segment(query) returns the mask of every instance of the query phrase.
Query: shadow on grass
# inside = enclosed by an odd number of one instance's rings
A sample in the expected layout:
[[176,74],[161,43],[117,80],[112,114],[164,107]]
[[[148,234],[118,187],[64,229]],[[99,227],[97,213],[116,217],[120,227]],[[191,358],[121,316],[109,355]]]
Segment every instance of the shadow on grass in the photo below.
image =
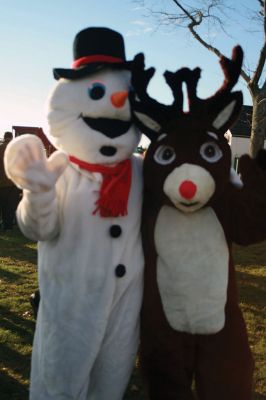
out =
[[1,400],[27,400],[29,395],[28,392],[27,386],[20,383],[14,378],[8,375],[5,371],[1,370],[0,379],[0,386]]
[[254,265],[262,265],[266,266],[266,243],[265,241],[260,243],[248,246],[242,246],[234,245],[233,247],[233,251],[235,264],[241,264],[242,267],[248,267]]
[[10,271],[2,268],[0,268],[0,279],[4,279],[11,283],[19,283],[23,280],[21,276],[21,274],[13,272]]
[[11,372],[18,375],[24,380],[28,380],[29,378],[31,356],[22,354],[13,349],[12,349],[4,344],[0,344],[1,364],[2,362],[6,369],[13,371]]
[[266,400],[266,395],[257,393],[255,393],[253,399],[254,400]]
[[255,316],[261,313],[266,304],[266,278],[259,276],[253,275],[247,272],[237,271],[238,288],[240,297],[240,301],[246,304],[255,306],[251,309]]
[[0,322],[1,328],[7,331],[13,332],[19,336],[21,343],[27,344],[31,345],[32,344],[34,329],[35,331],[35,322],[31,320],[25,319],[19,316],[13,312],[6,308],[0,305],[0,313],[1,317]]
[[37,263],[37,253],[36,249],[28,247],[27,248],[27,244],[31,243],[31,241],[23,236],[23,234],[17,229],[13,230],[9,235],[1,233],[0,232],[1,248],[1,257],[5,257],[17,260],[24,262],[35,264]]
[[24,246],[18,245],[16,249],[12,246],[1,247],[1,257],[5,257],[10,258],[13,260],[16,260],[33,264],[37,265],[37,253],[35,249],[25,248]]
[[35,327],[34,321],[26,319],[5,307],[0,306],[0,314],[1,318],[0,322],[1,330],[0,357],[0,396],[1,400],[28,400],[28,382],[30,373],[31,351],[31,347],[33,339],[33,334]]

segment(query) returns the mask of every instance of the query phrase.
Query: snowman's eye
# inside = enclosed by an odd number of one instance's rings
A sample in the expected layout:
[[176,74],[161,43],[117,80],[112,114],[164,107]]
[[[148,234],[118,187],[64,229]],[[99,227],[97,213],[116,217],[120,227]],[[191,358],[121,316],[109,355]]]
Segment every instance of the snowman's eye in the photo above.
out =
[[90,98],[94,100],[98,100],[102,98],[105,94],[106,89],[104,85],[102,83],[98,82],[94,82],[90,88],[88,88],[88,93]]

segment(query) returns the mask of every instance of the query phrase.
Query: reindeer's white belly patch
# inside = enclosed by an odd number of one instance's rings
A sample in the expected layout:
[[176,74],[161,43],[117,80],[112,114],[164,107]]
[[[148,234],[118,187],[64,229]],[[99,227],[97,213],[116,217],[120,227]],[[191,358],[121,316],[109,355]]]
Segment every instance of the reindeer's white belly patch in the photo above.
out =
[[223,230],[212,208],[205,208],[194,213],[183,213],[172,207],[163,206],[159,213],[155,228],[155,243],[158,256],[157,263],[157,281],[165,315],[171,327],[176,330],[190,333],[207,334],[215,333],[223,329],[225,318],[224,310],[227,294],[229,253]]

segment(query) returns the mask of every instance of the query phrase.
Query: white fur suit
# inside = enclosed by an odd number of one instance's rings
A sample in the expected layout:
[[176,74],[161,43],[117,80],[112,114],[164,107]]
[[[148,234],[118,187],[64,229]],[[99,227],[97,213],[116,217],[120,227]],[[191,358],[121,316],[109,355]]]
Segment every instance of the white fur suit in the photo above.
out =
[[[48,120],[50,139],[57,150],[48,160],[39,139],[28,134],[14,140],[6,151],[5,164],[7,173],[19,187],[23,188],[23,198],[17,210],[18,223],[23,233],[28,237],[38,242],[38,274],[41,298],[33,347],[30,395],[30,400],[121,400],[133,368],[139,341],[139,315],[142,297],[143,273],[143,259],[140,235],[140,224],[142,201],[142,172],[141,159],[132,155],[141,135],[131,122],[131,113],[127,95],[130,81],[130,71],[109,66],[107,57],[105,66],[75,79],[60,78],[48,101]],[[126,214],[106,217],[95,211],[103,180],[103,173],[87,171],[78,164],[69,161],[69,156],[73,156],[79,160],[111,167],[125,160],[131,160],[131,181]],[[110,132],[106,132],[106,126],[110,126]],[[87,58],[85,67],[91,63]]]

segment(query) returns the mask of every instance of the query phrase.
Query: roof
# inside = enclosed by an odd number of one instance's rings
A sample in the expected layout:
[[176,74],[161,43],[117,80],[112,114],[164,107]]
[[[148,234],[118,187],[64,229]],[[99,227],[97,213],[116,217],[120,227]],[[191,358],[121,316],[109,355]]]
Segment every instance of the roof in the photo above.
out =
[[45,147],[49,154],[56,149],[54,149],[54,148],[44,133],[42,128],[41,127],[25,126],[19,126],[15,125],[17,126],[12,126],[12,130],[16,131],[15,132],[15,137],[25,134],[33,134],[39,137],[42,141]]
[[233,137],[241,137],[250,138],[251,130],[252,110],[252,106],[243,105],[242,110],[238,119],[234,125],[230,128],[230,132],[231,132]]

